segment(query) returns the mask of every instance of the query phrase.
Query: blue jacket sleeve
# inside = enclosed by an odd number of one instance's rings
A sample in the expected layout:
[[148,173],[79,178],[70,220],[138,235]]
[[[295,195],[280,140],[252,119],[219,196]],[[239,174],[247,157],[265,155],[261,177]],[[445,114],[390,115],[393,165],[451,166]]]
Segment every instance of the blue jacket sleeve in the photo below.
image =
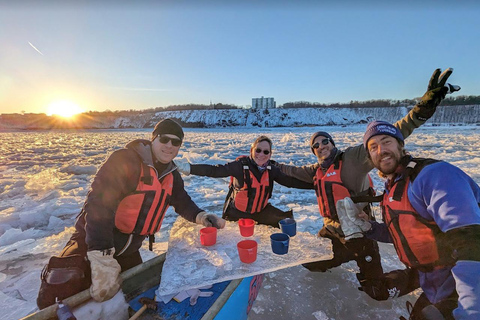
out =
[[456,265],[452,268],[452,273],[455,279],[456,285],[456,290],[459,296],[457,309],[453,312],[455,319],[480,319],[480,303],[479,299],[480,285],[480,262],[476,261],[458,261]]
[[408,198],[416,211],[423,217],[428,220],[434,220],[435,222],[443,232],[470,225],[480,225],[480,187],[466,174],[458,168],[448,163],[442,161],[427,166],[422,170],[414,181],[408,188]]

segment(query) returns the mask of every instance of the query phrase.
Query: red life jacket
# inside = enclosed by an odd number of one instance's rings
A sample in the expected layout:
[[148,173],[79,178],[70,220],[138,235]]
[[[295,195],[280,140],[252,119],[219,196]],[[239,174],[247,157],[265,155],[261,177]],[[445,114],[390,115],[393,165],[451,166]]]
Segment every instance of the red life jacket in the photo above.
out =
[[[324,174],[321,167],[318,168],[313,179],[316,195],[320,213],[323,217],[327,217],[338,221],[336,206],[337,201],[341,200],[347,197],[352,197],[349,191],[345,186],[341,178],[342,162],[339,157],[328,169]],[[373,182],[369,175],[370,189],[365,192],[369,195],[373,195]],[[371,210],[368,205],[366,210]],[[369,214],[370,212],[365,211]]]
[[434,221],[427,220],[418,214],[412,206],[408,198],[408,185],[410,181],[413,181],[423,167],[437,161],[430,159],[413,159],[407,166],[404,177],[395,183],[388,194],[384,194],[381,204],[383,217],[384,221],[387,225],[400,260],[409,267],[414,267],[422,270],[429,271],[436,267],[450,266],[454,264],[455,260],[452,256],[453,251],[445,239],[445,235]]
[[115,215],[115,225],[121,232],[129,234],[152,235],[160,229],[166,210],[168,209],[173,186],[173,174],[169,173],[159,180],[155,169],[142,162],[140,177],[135,191],[124,198],[118,206]]
[[244,178],[243,186],[239,187],[234,185],[234,178],[231,176],[230,188],[233,188],[233,196],[235,208],[240,211],[253,214],[253,213],[257,213],[264,209],[268,203],[268,200],[271,196],[273,188],[273,181],[271,180],[269,170],[272,168],[268,165],[266,170],[262,173],[260,180],[258,180],[249,168],[248,162],[246,156],[242,156],[236,159],[240,160],[243,166]]

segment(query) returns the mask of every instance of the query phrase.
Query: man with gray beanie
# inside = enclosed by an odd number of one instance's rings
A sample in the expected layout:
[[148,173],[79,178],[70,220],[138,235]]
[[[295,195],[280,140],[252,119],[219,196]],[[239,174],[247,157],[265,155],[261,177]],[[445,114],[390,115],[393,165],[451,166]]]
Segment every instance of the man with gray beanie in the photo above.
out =
[[167,209],[171,205],[179,215],[194,223],[221,228],[225,227],[225,220],[213,214],[208,214],[197,206],[184,189],[184,183],[173,160],[177,156],[184,137],[182,127],[172,119],[164,119],[155,126],[151,140],[135,140],[127,144],[125,148],[113,152],[97,172],[84,205],[75,223],[75,231],[60,255],[52,257],[42,273],[42,282],[37,301],[38,306],[42,309],[54,303],[89,287],[92,298],[97,301],[104,301],[113,297],[120,288],[120,272],[142,263],[139,251],[144,239],[148,237],[150,251],[154,240],[154,234],[159,231]]
[[362,214],[349,198],[344,199],[345,203],[343,209],[337,211],[340,221],[349,221],[369,238],[388,243],[393,243],[399,258],[408,268],[404,270],[395,270],[375,279],[359,279],[363,290],[375,300],[384,300],[404,295],[420,286],[423,292],[409,312],[409,319],[422,320],[468,319],[480,319],[480,186],[470,177],[460,169],[446,162],[433,159],[412,157],[405,151],[403,138],[397,128],[385,121],[374,121],[367,126],[363,141],[370,160],[386,180],[381,205],[383,222],[369,221],[360,218]]
[[[334,140],[331,135],[324,131],[320,131],[313,134],[310,140],[310,147],[317,159],[317,163],[300,167],[278,164],[283,172],[298,179],[314,183],[320,213],[323,218],[323,226],[319,233],[320,237],[326,237],[332,240],[334,259],[319,261],[302,265],[311,271],[317,271],[324,272],[329,269],[351,260],[355,260],[360,270],[359,277],[364,278],[375,278],[382,275],[383,271],[377,242],[364,238],[361,232],[349,232],[356,229],[339,221],[337,213],[338,208],[343,205],[342,199],[374,195],[373,185],[368,174],[374,167],[367,159],[367,154],[363,144],[348,148],[342,151],[336,148]],[[402,119],[394,124],[402,138],[407,137],[417,128],[433,115],[435,109],[448,92],[460,90],[458,86],[448,85],[446,81],[453,70],[449,68],[442,73],[440,69],[436,69],[431,78],[426,92],[417,105]],[[369,204],[359,204],[367,219],[374,220]]]

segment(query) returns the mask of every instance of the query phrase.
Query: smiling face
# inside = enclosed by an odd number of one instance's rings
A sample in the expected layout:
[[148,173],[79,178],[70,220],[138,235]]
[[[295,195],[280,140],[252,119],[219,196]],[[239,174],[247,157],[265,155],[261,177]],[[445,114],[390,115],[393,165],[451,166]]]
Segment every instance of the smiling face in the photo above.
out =
[[[262,141],[252,146],[251,151],[251,156],[252,158],[258,166],[263,166],[266,162],[270,160],[271,156],[271,148],[270,144],[266,141]],[[268,154],[264,153],[268,152]]]
[[[334,147],[330,140],[329,141],[327,137],[319,135],[321,136],[317,136],[313,142],[312,146],[314,154],[315,154],[320,162],[321,162],[330,156],[331,152]],[[327,138],[328,142],[327,144],[323,144],[322,141],[326,140]],[[318,148],[313,148],[315,145],[316,147],[318,143]]]
[[[171,162],[177,155],[179,151],[181,145],[175,146],[172,143],[172,139],[175,141],[181,141],[177,136],[170,134],[163,134],[158,136],[153,140],[151,144],[153,153],[155,157],[160,163],[167,164]],[[164,137],[163,141],[167,140],[169,141],[163,144],[160,140],[161,137]]]
[[381,171],[387,178],[391,178],[395,172],[400,163],[400,161],[405,152],[402,145],[393,137],[388,135],[377,135],[369,139],[367,145],[369,154],[372,161],[375,167]]

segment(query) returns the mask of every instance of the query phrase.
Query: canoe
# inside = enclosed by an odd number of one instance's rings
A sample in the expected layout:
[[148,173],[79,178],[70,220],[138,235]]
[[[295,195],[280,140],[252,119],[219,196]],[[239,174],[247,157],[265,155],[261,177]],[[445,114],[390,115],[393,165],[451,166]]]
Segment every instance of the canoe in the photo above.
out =
[[[139,300],[142,297],[154,298],[154,293],[160,283],[162,267],[165,261],[166,252],[122,273],[122,290],[130,307],[129,312],[131,316],[143,309],[137,319],[155,319],[222,320],[231,319],[246,320],[262,284],[263,274],[214,284],[208,291],[213,291],[212,297],[200,297],[194,306],[190,306],[189,298],[179,303],[173,300],[166,304],[158,302],[157,311],[143,308]],[[20,320],[41,320],[56,319],[57,306],[53,305],[27,316]],[[62,302],[72,309],[92,299],[88,289],[66,299]]]

